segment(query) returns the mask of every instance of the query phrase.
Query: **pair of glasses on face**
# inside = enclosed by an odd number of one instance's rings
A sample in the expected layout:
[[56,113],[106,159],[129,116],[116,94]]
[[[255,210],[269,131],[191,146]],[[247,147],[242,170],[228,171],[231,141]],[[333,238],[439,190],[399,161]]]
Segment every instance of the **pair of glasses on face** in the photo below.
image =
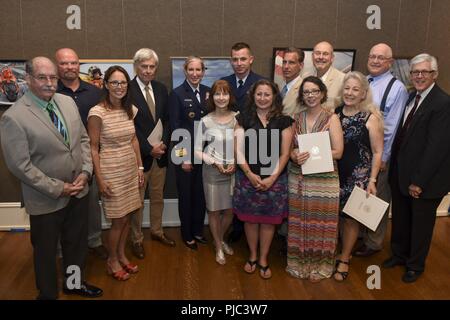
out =
[[314,97],[318,96],[321,92],[321,91],[316,89],[316,90],[307,91],[303,91],[303,93],[302,93],[304,97],[312,96]]
[[434,74],[435,70],[415,70],[410,72],[411,76],[416,77],[420,76],[421,75],[425,77],[430,76],[433,72]]
[[128,86],[128,82],[124,81],[108,81],[109,85],[114,88],[118,88],[119,86],[123,88],[126,88]]
[[388,57],[387,57],[379,55],[380,56],[374,55],[370,55],[368,56],[369,60],[373,60],[371,61],[377,60],[381,62],[384,62],[392,58]]
[[32,77],[40,82],[45,82],[49,81],[54,82],[58,81],[58,77],[56,75],[48,76],[42,75],[38,75],[36,76],[32,75]]

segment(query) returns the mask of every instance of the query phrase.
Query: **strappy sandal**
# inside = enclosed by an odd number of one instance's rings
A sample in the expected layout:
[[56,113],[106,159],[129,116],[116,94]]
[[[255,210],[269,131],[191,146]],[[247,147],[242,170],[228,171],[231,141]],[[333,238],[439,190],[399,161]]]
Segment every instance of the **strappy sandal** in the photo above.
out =
[[[347,271],[338,271],[338,268],[341,263],[344,264],[349,265],[349,262],[337,259],[336,262],[336,266],[334,274],[334,276],[333,276],[336,281],[341,282],[345,280],[348,276],[349,272]],[[341,277],[341,279],[336,278],[336,274],[339,274]]]
[[[258,263],[258,267],[260,268],[260,277],[265,280],[267,280],[271,278],[272,277],[272,273],[270,269],[269,270],[269,265],[263,266],[259,264]],[[267,271],[270,271],[269,275],[266,275]]]
[[[255,272],[256,268],[257,260],[253,261],[252,260],[248,260],[244,266],[244,271],[249,274],[251,274]],[[248,270],[247,265],[251,267]],[[249,270],[251,271],[248,271]]]

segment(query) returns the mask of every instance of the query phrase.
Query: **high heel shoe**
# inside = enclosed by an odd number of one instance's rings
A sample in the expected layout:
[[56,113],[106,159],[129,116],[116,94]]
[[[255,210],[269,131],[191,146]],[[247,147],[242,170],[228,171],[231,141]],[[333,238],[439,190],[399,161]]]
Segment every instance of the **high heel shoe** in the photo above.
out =
[[124,270],[130,274],[134,274],[138,273],[139,270],[137,265],[131,263],[125,264],[123,262],[119,261]]
[[224,254],[224,251],[222,249],[218,249],[217,251],[216,249],[216,262],[221,265],[225,265],[226,261]]
[[129,279],[130,278],[130,274],[126,271],[124,269],[120,269],[120,270],[114,272],[112,268],[108,263],[107,266],[107,270],[108,274],[112,276],[115,279],[119,281],[125,281]]
[[229,246],[226,242],[222,241],[222,248],[224,253],[228,255],[233,255],[234,253],[233,249]]

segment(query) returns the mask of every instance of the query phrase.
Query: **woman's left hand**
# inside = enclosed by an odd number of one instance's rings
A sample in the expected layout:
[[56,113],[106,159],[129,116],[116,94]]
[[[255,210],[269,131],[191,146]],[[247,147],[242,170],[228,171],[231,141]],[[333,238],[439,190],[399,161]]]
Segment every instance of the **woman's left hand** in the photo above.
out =
[[272,175],[268,177],[263,179],[261,185],[261,191],[266,191],[271,188],[271,187],[274,183],[276,179],[274,179],[276,178]]
[[139,186],[141,189],[144,185],[144,175],[143,170],[139,169],[138,172],[138,176]]

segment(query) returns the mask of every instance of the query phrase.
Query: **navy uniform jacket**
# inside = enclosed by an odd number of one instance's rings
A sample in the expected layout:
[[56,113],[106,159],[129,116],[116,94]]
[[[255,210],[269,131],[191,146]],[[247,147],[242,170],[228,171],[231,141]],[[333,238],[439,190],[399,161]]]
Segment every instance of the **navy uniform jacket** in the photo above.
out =
[[[169,96],[169,113],[170,127],[172,131],[180,128],[185,129],[190,132],[191,146],[191,159],[193,162],[193,149],[195,136],[194,135],[194,122],[199,120],[207,114],[206,104],[210,88],[201,84],[199,85],[200,97],[201,102],[199,103],[191,87],[186,80],[182,84],[171,92]],[[178,141],[174,142],[175,144],[181,141],[181,137]]]
[[230,85],[232,89],[232,92],[236,100],[236,106],[232,110],[238,112],[236,111],[242,112],[246,102],[247,94],[253,84],[259,80],[265,78],[261,76],[251,71],[250,72],[244,84],[243,88],[238,90],[237,86],[236,77],[234,73],[221,79],[227,81]]

